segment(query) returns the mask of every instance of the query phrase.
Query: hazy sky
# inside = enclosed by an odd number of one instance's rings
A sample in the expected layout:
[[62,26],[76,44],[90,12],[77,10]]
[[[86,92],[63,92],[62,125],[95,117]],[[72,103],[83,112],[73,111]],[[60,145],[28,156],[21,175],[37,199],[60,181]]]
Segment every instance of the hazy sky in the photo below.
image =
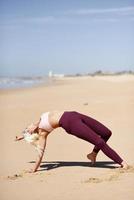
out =
[[55,0],[0,0],[0,75],[46,75],[50,69],[55,73],[86,73],[95,71],[100,69],[107,71],[130,70],[134,70],[134,0]]

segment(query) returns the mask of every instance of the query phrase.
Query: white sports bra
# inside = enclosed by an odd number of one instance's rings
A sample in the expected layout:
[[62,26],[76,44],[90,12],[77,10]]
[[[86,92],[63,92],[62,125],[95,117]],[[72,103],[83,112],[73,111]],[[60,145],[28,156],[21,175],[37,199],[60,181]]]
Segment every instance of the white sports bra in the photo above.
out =
[[39,128],[46,130],[48,132],[50,132],[54,129],[51,125],[49,121],[48,114],[49,116],[49,112],[44,113],[42,114],[40,119]]

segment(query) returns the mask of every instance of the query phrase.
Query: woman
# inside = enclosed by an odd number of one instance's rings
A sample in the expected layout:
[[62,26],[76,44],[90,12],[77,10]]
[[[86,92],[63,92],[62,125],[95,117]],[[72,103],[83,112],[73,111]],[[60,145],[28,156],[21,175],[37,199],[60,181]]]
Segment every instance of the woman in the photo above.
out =
[[61,127],[68,133],[82,139],[91,143],[95,145],[92,152],[91,153],[87,155],[87,157],[92,163],[93,165],[96,161],[96,158],[99,151],[102,150],[104,154],[120,165],[120,166],[124,168],[128,168],[128,166],[126,162],[106,143],[112,134],[110,130],[102,124],[96,120],[90,117],[80,113],[73,111],[69,111],[61,112],[57,111],[53,111],[51,112],[47,112],[42,114],[38,123],[30,125],[23,133],[25,134],[21,137],[17,137],[16,135],[16,141],[23,139],[35,145],[38,151],[38,158],[33,169],[29,172],[36,172],[41,163],[46,145],[48,135],[56,128]]

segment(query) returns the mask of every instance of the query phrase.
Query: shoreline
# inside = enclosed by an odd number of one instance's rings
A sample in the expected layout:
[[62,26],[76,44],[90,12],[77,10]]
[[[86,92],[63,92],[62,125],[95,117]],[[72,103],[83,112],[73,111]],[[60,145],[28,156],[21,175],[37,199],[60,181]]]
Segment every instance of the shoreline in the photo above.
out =
[[38,88],[55,86],[68,83],[72,80],[73,81],[78,80],[93,79],[105,81],[119,82],[132,81],[134,80],[134,74],[110,74],[106,75],[97,75],[91,76],[93,75],[74,76],[71,76],[57,77],[48,78],[48,80],[49,81],[45,82],[36,83],[30,86],[19,87],[15,88],[0,88],[0,93],[7,93],[15,91],[19,91],[32,90],[35,88]]
[[49,82],[44,82],[32,85],[32,86],[23,87],[15,88],[0,88],[0,94],[7,93],[17,92],[22,91],[20,92],[32,90],[40,88],[46,88],[56,86],[62,84],[64,81],[63,79],[61,84],[61,81],[61,80],[54,78],[48,81]]

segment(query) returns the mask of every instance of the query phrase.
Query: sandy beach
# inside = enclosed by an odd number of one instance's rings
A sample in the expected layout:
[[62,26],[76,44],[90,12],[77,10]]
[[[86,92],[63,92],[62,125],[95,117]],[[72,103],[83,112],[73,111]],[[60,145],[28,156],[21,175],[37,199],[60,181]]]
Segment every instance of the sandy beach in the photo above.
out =
[[[0,200],[22,200],[26,199],[33,200],[62,200],[96,200],[101,199],[105,200],[114,198],[118,200],[133,200],[134,198],[134,135],[134,75],[114,75],[116,76],[74,77],[67,77],[57,80],[55,85],[41,85],[36,87],[24,89],[4,90],[0,91],[0,137],[0,155],[1,159],[0,166]],[[36,158],[36,153],[35,149],[24,141],[16,142],[14,140],[16,135],[20,134],[21,132],[29,123],[37,121],[42,113],[50,110],[74,110],[89,115],[103,123],[112,130],[112,136],[108,143],[131,165],[131,169],[125,170],[119,169],[117,164],[112,161],[101,152],[98,155],[96,166],[91,167],[86,155],[92,150],[93,146],[87,142],[79,139],[66,133],[63,129],[58,128],[53,131],[48,138],[47,146],[43,160],[37,173],[33,174],[29,174],[24,171],[30,169],[33,165]]]

